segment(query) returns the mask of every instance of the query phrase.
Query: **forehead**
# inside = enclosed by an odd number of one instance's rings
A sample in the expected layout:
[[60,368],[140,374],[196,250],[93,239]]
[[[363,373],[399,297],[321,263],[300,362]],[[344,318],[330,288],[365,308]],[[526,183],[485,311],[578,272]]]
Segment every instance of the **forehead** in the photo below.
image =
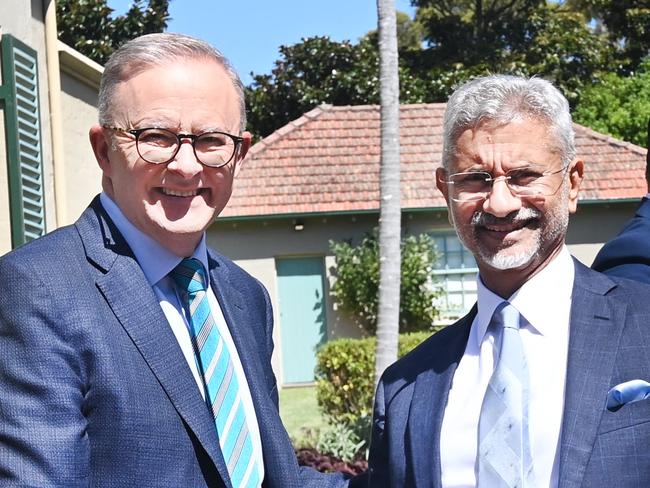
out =
[[506,171],[512,167],[518,167],[528,164],[546,166],[551,166],[559,162],[559,152],[553,138],[549,132],[548,125],[541,121],[525,119],[502,124],[488,122],[461,132],[456,140],[455,149],[451,164],[453,170],[479,169],[496,170],[502,169]]
[[113,99],[114,114],[116,119],[133,127],[140,127],[147,124],[160,124],[174,128],[189,130],[196,128],[220,128],[232,131],[238,130],[240,117],[240,99],[232,81],[223,66],[213,60],[199,59],[181,59],[151,66],[118,84]]

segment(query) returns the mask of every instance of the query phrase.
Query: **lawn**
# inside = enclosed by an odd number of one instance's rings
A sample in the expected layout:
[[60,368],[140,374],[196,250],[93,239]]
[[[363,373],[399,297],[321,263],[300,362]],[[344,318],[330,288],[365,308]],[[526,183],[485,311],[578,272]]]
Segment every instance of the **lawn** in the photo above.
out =
[[324,428],[326,424],[318,407],[316,397],[316,390],[314,386],[303,387],[283,388],[279,392],[280,402],[280,414],[283,422],[294,444],[299,447],[306,440],[315,438],[313,431]]

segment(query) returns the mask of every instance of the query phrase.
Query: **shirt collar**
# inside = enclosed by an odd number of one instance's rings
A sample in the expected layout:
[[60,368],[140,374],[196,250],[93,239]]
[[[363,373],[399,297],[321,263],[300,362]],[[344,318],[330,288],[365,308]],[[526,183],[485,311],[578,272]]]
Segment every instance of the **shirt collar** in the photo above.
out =
[[[99,197],[102,205],[132,250],[150,285],[153,286],[170,273],[181,261],[184,257],[176,255],[162,246],[157,241],[134,226],[126,217],[118,206],[106,193],[102,192]],[[208,270],[206,237],[205,232],[191,257],[200,260],[206,270]]]
[[[521,286],[508,300],[519,312],[527,324],[541,335],[554,335],[558,329],[558,324],[566,323],[569,316],[575,270],[571,256],[565,244],[559,253],[539,272]],[[495,309],[504,300],[487,288],[478,275],[477,280],[477,299],[478,303],[477,322],[478,328],[477,339],[479,346],[484,337]]]

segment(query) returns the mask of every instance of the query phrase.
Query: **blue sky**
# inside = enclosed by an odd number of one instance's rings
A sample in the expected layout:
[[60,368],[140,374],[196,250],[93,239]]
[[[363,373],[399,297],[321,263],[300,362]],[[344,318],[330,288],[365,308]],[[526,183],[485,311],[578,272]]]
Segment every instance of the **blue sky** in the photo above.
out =
[[[222,51],[230,59],[246,85],[251,82],[250,71],[257,74],[270,73],[275,60],[279,58],[278,46],[294,44],[304,37],[327,35],[335,41],[350,40],[356,42],[358,38],[377,26],[376,0],[370,0],[197,0],[170,0],[171,19],[167,30],[195,36],[206,40]],[[108,0],[108,5],[118,14],[125,12],[132,5],[132,0]],[[414,10],[408,0],[396,0],[397,9],[413,15]]]

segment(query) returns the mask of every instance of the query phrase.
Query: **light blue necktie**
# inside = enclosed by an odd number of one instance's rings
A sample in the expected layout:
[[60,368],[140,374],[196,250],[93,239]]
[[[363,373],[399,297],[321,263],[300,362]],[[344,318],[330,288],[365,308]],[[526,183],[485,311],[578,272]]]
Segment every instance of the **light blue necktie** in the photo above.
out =
[[253,445],[246,421],[244,408],[241,400],[238,382],[228,348],[220,334],[211,311],[206,291],[207,283],[205,271],[200,261],[196,259],[185,259],[169,274],[181,289],[190,318],[190,328],[198,366],[202,374],[206,390],[206,400],[214,418],[222,453],[226,463],[233,488],[259,487],[260,483],[258,467],[253,452]]
[[479,437],[477,459],[478,482],[477,486],[481,488],[521,488],[534,486],[528,423],[529,397],[529,380],[527,364],[519,331],[520,314],[509,302],[502,302],[495,311],[490,326],[494,327],[495,333],[501,330],[501,347],[497,363],[490,379],[482,405],[479,420]]

